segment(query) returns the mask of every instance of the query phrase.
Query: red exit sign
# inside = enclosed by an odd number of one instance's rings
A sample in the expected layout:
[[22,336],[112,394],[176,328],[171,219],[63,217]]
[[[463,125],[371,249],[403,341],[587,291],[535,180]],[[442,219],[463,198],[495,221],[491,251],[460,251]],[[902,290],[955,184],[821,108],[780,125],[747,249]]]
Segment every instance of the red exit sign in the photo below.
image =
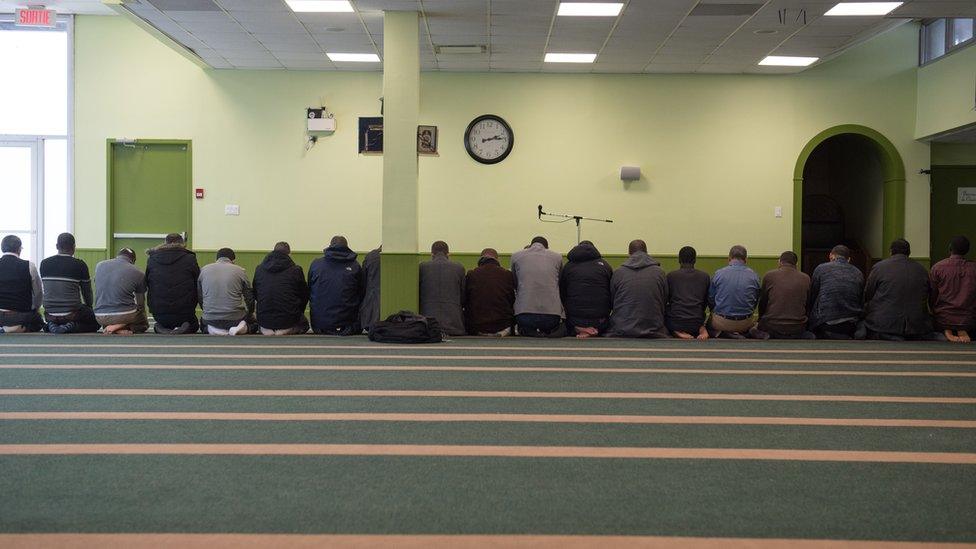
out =
[[42,8],[28,8],[26,9],[16,9],[15,26],[45,27],[52,27],[56,26],[56,11]]

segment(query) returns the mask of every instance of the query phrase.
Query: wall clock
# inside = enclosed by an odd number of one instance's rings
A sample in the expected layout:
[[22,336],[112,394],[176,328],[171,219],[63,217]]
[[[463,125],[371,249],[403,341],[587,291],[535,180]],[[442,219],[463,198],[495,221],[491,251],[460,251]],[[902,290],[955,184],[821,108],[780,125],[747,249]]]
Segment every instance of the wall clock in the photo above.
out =
[[475,160],[484,164],[493,164],[501,162],[511,153],[514,143],[514,133],[506,121],[497,115],[483,115],[474,119],[468,126],[464,134],[465,147],[469,155]]

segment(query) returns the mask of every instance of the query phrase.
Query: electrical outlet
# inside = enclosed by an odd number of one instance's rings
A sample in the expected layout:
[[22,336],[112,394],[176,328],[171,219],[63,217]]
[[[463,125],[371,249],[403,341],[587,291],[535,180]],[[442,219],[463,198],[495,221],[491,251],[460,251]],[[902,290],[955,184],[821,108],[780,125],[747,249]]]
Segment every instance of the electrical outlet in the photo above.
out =
[[240,216],[240,205],[225,205],[225,215],[232,216]]

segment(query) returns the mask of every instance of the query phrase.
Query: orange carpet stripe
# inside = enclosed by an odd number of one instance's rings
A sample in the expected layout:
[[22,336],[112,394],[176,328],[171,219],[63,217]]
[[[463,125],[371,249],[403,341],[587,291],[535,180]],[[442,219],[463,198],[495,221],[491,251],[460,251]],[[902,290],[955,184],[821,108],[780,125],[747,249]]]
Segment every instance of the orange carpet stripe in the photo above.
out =
[[785,449],[689,448],[603,447],[571,446],[501,446],[477,445],[322,444],[177,444],[0,444],[0,455],[244,455],[277,456],[300,455],[335,456],[392,456],[459,457],[554,458],[615,459],[685,459],[807,461],[945,464],[976,465],[976,453],[856,451]]
[[285,364],[253,365],[113,364],[0,364],[0,370],[195,370],[240,371],[250,370],[271,371],[277,370],[288,371],[412,371],[499,372],[594,373],[599,374],[677,374],[700,375],[757,375],[804,376],[930,377],[976,378],[976,372],[942,371],[880,371],[818,370],[747,369],[685,368],[607,368],[561,367],[446,366],[396,365],[289,365]]
[[[403,354],[393,355],[359,354],[285,354],[281,355],[261,354],[201,354],[171,353],[148,354],[140,353],[0,353],[0,358],[43,358],[48,359],[75,358],[198,359],[244,359],[277,361],[291,359],[310,359],[326,361],[336,360],[375,359],[423,360],[442,361],[542,361],[565,362],[688,362],[700,363],[707,360],[700,357],[605,357],[538,355],[429,355]],[[719,362],[734,363],[811,364],[840,364],[976,366],[976,361],[956,360],[880,360],[824,359],[738,358],[722,357]]]
[[21,396],[34,395],[57,396],[71,395],[80,396],[185,396],[204,397],[221,396],[244,397],[349,397],[434,398],[546,398],[569,399],[619,399],[774,401],[840,402],[873,402],[919,404],[976,404],[976,397],[927,397],[905,396],[760,394],[634,392],[559,392],[537,391],[462,391],[440,390],[406,390],[276,389],[159,389],[41,388],[21,389],[5,388],[0,390],[0,396]]
[[900,427],[976,429],[976,420],[930,420],[908,419],[782,417],[742,416],[660,416],[638,415],[534,414],[491,413],[241,413],[219,412],[87,412],[0,412],[0,420],[155,420],[178,421],[271,421],[276,422],[299,421],[332,422],[479,422],[619,424],[647,424],[744,425],[835,426],[866,427]]

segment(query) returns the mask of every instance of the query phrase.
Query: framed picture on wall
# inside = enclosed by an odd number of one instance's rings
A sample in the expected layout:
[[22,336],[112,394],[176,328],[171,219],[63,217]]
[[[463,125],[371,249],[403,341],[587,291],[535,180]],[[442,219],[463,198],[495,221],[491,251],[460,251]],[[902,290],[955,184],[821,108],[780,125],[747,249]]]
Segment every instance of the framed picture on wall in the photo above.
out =
[[383,117],[359,117],[359,134],[358,145],[359,153],[364,154],[382,154],[383,150]]
[[436,155],[438,152],[437,148],[438,134],[438,130],[437,126],[428,126],[423,125],[418,126],[417,137],[417,151],[419,154],[432,155]]

